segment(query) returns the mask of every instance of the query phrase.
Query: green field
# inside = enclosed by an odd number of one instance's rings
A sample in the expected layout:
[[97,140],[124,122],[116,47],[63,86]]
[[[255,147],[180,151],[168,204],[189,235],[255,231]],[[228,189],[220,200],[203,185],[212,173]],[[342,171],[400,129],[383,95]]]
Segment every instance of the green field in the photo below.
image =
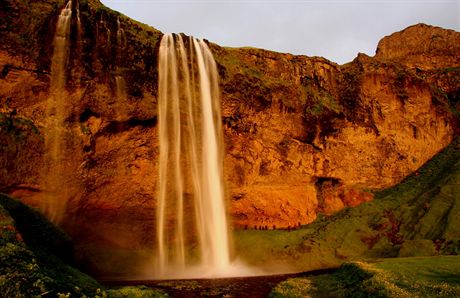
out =
[[342,265],[335,273],[308,277],[302,277],[290,279],[279,284],[272,290],[270,297],[300,297],[429,297],[460,297],[460,256],[436,256],[433,257],[393,258],[376,260],[371,262],[353,262]]

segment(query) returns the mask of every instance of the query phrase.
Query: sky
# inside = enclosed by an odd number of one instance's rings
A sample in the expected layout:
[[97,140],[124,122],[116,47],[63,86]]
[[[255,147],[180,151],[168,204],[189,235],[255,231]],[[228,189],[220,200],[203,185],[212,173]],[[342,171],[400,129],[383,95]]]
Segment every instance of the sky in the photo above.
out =
[[247,46],[262,48],[279,52],[311,56],[321,56],[340,64],[346,63],[354,59],[359,52],[373,56],[379,40],[385,36],[417,23],[424,23],[460,31],[460,0],[283,0],[101,0],[105,5],[143,23],[150,25],[165,33],[181,33],[207,39],[222,46],[238,47]]

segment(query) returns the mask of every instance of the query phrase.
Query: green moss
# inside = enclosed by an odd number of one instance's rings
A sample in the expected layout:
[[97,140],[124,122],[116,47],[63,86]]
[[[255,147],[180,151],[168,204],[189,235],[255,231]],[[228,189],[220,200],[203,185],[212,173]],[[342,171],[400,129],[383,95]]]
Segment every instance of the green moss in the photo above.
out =
[[99,283],[89,276],[72,267],[72,261],[73,253],[71,240],[64,232],[49,222],[37,211],[6,195],[0,194],[0,298],[21,297],[86,297],[103,298],[107,297],[120,298],[142,298],[169,297],[160,290],[151,289],[142,286],[138,287],[123,287],[106,291]]
[[[263,109],[271,105],[274,93],[283,93],[287,95],[280,97],[280,103],[290,111],[297,109],[303,105],[299,96],[289,94],[298,89],[293,81],[289,81],[284,78],[278,73],[268,73],[264,64],[257,59],[260,55],[264,55],[267,51],[259,49],[249,48],[222,48],[210,43],[211,49],[218,65],[224,93],[232,95],[232,100],[245,102],[249,107],[259,109]],[[254,59],[248,59],[248,57],[257,57]]]
[[64,0],[27,1],[7,0],[2,2],[2,12],[0,12],[0,16],[6,27],[4,31],[0,31],[1,36],[3,41],[0,47],[12,51],[16,54],[24,54],[34,61],[38,61],[43,45],[51,45],[51,39],[48,38],[48,26],[52,21],[52,16],[56,14],[60,7],[64,6]]
[[305,100],[306,107],[305,110],[305,114],[307,118],[311,116],[315,117],[319,117],[324,116],[325,113],[331,113],[338,114],[342,112],[343,108],[334,96],[333,96],[326,90],[318,87],[311,83],[304,86]]
[[29,207],[5,195],[0,195],[0,206],[2,241],[0,241],[0,293],[6,293],[4,297],[36,297],[45,295],[56,296],[60,293],[68,293],[76,297],[86,296],[95,297],[102,287],[93,279],[70,266],[72,252],[70,239],[60,230],[47,221],[41,214]]
[[386,259],[371,263],[361,262],[346,263],[338,270],[331,274],[314,276],[303,278],[290,279],[277,285],[273,290],[269,297],[457,297],[460,293],[460,257],[447,257],[410,258]]
[[3,157],[0,161],[0,187],[0,191],[7,188],[13,184],[28,183],[34,182],[34,173],[38,170],[33,168],[33,164],[39,159],[44,141],[42,136],[33,122],[29,119],[17,116],[14,110],[10,112],[0,112],[0,153]]
[[406,89],[406,82],[408,74],[403,70],[402,69],[398,69],[392,86],[395,93],[398,98],[404,102],[409,98],[409,96]]
[[240,257],[255,265],[263,266],[273,260],[290,264],[294,270],[308,270],[331,267],[350,259],[385,257],[396,257],[405,240],[425,239],[435,244],[435,254],[457,254],[460,250],[460,229],[458,221],[460,214],[460,141],[458,137],[452,144],[416,172],[394,187],[386,190],[376,191],[374,200],[353,208],[347,208],[330,217],[324,217],[301,229],[293,231],[236,231],[235,236],[236,250],[241,253]]
[[430,71],[429,73],[434,79],[435,84],[430,84],[432,98],[432,102],[438,107],[440,113],[452,113],[458,120],[460,117],[460,91],[458,87],[460,83],[460,67],[449,67],[445,68],[441,68]]
[[430,240],[426,239],[421,239],[419,240],[406,240],[402,245],[399,252],[399,257],[408,257],[427,256],[431,256],[435,255],[436,252],[434,243]]
[[165,287],[177,290],[191,290],[200,289],[201,285],[197,281],[191,280],[173,280],[171,281],[165,281],[158,284],[158,286]]
[[51,253],[59,257],[65,261],[71,261],[73,257],[73,249],[71,240],[63,231],[52,224],[39,212],[8,196],[0,194],[0,205],[4,207],[14,220],[15,225],[22,236],[28,247],[37,252],[44,253]]
[[143,286],[139,286],[135,287],[129,286],[131,287],[124,287],[115,289],[111,289],[107,291],[108,297],[111,298],[164,298],[169,297],[168,295],[160,290],[156,290]]
[[444,68],[437,70],[441,73],[460,73],[460,67],[458,66],[454,67],[450,67]]
[[5,112],[0,112],[0,134],[4,134],[13,136],[16,142],[23,142],[26,137],[31,134],[34,134],[41,137],[39,130],[35,125],[32,120],[26,118],[20,117],[16,115],[16,111],[12,111],[7,113]]
[[311,297],[311,293],[316,290],[315,286],[310,279],[303,278],[293,278],[281,283],[276,286],[272,291],[269,296],[271,298],[306,298]]
[[358,112],[358,111],[361,106],[361,98],[360,100],[361,89],[360,91],[363,74],[364,72],[362,67],[358,62],[353,61],[352,63],[343,66],[340,80],[341,82],[339,90],[340,96],[340,101],[349,112],[352,113]]

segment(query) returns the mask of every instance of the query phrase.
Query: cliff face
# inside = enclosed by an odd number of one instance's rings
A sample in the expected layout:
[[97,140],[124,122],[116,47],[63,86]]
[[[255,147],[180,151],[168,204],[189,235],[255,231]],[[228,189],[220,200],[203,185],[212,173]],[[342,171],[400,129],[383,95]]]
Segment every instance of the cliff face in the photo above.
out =
[[[221,77],[224,135],[226,147],[225,166],[229,208],[235,228],[285,228],[313,222],[318,213],[331,214],[347,206],[355,206],[374,197],[368,190],[392,186],[414,171],[449,143],[457,132],[460,82],[460,33],[426,25],[415,25],[381,40],[374,58],[361,54],[349,64],[339,65],[322,58],[290,55],[249,48],[233,49],[211,44]],[[62,178],[68,204],[62,225],[76,241],[79,255],[93,271],[115,274],[117,267],[112,260],[102,261],[99,252],[108,248],[118,252],[119,271],[127,269],[122,266],[123,252],[135,250],[141,254],[153,246],[158,150],[156,110],[157,75],[156,60],[161,33],[110,10],[94,0],[73,2],[73,13],[80,11],[80,24],[72,17],[70,54],[67,65],[65,109],[64,162],[66,170]],[[1,190],[19,197],[37,207],[46,193],[41,178],[44,165],[44,138],[51,125],[45,113],[50,91],[50,66],[55,26],[63,1],[7,1],[0,3],[0,38],[6,41],[0,45],[0,96]]]
[[[321,58],[288,55],[253,49],[227,49],[215,48],[216,56],[221,68],[227,151],[227,179],[232,197],[231,208],[236,225],[254,227],[292,227],[314,221],[318,212],[331,214],[347,206],[355,206],[372,198],[372,194],[365,190],[386,188],[393,185],[418,168],[451,141],[457,127],[457,121],[454,115],[458,106],[460,63],[457,46],[460,33],[424,25],[417,25],[383,39],[374,58],[361,54],[351,63],[340,66]],[[425,51],[422,46],[429,43],[433,36],[443,41]],[[390,49],[399,45],[409,41],[399,55]]]

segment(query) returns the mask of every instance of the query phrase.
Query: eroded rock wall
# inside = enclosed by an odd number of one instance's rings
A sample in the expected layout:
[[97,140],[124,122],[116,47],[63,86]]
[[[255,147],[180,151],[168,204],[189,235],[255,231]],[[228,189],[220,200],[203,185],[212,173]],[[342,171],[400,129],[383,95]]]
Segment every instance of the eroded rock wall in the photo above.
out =
[[[347,206],[355,206],[373,198],[369,190],[387,188],[399,182],[451,142],[459,124],[455,115],[458,106],[459,66],[446,68],[446,63],[435,64],[425,63],[423,57],[424,70],[404,64],[399,59],[380,53],[372,58],[360,53],[354,61],[340,66],[321,58],[288,55],[255,49],[222,49],[215,47],[216,56],[221,68],[223,95],[223,108],[227,149],[227,179],[232,199],[231,210],[236,226],[250,228],[294,227],[313,221],[318,213],[331,214]],[[386,38],[381,43],[391,46],[391,39],[397,44],[408,38],[414,47],[427,42],[426,25],[418,25]],[[457,51],[449,51],[442,47],[437,50],[432,49],[426,54],[438,57],[445,55],[448,64],[459,65]],[[447,37],[445,45],[459,38],[459,33],[429,26],[431,34]],[[418,35],[416,28],[425,33]]]

